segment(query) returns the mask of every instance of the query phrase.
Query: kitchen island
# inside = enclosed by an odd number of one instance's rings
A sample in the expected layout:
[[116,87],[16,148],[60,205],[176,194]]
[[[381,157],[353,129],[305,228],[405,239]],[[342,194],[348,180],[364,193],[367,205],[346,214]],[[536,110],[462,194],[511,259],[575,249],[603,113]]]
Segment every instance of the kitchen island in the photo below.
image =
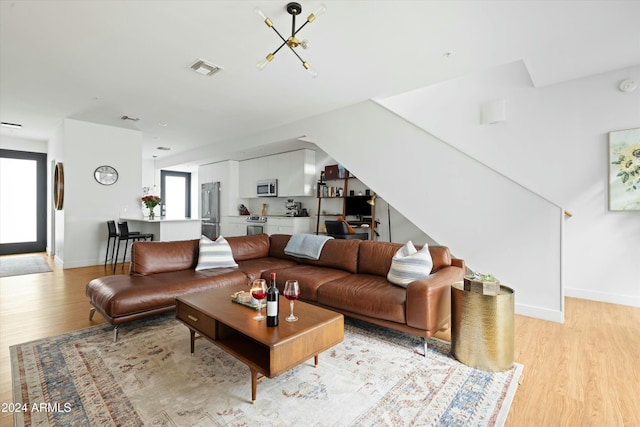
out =
[[157,217],[151,220],[147,217],[122,217],[120,220],[127,221],[130,231],[138,231],[142,233],[152,233],[154,236],[154,241],[169,241],[184,240],[199,239],[201,235],[201,219],[195,218],[173,218]]

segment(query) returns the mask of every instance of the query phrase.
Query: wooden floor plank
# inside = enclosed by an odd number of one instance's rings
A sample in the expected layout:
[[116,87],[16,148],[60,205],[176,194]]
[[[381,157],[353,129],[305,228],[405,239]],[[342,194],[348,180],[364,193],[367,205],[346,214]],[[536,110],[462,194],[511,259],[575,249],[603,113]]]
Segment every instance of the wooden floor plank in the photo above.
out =
[[[506,423],[507,427],[538,426],[640,426],[640,362],[640,308],[569,298],[565,298],[566,322],[562,324],[516,315],[515,334],[515,360],[524,365],[523,379],[516,394]],[[67,332],[102,323],[104,319],[96,313],[93,321],[89,321],[88,316],[90,306],[84,292],[86,283],[93,278],[111,274],[111,270],[98,266],[63,270],[49,257],[53,272],[0,278],[0,402],[12,402],[9,347],[19,343]],[[13,422],[10,414],[0,414],[0,426],[11,426]],[[438,338],[449,340],[449,332],[439,333]],[[126,339],[126,333],[121,333],[121,339]]]

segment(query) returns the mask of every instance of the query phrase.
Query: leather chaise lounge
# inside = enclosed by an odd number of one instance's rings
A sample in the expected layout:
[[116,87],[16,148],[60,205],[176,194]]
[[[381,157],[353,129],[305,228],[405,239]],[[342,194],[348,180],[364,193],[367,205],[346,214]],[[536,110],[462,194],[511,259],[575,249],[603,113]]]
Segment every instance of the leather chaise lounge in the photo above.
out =
[[432,246],[428,247],[433,263],[431,274],[404,287],[392,284],[387,279],[393,256],[404,245],[377,241],[331,239],[326,242],[318,260],[293,257],[284,252],[291,236],[278,234],[270,235],[262,234],[227,238],[237,266],[197,271],[199,240],[167,242],[135,242],[132,248],[130,273],[92,279],[85,288],[92,306],[90,316],[97,311],[114,326],[114,340],[117,339],[118,325],[149,316],[175,310],[175,297],[212,288],[246,286],[258,277],[268,279],[271,272],[277,272],[278,287],[282,288],[286,279],[296,279],[300,283],[300,300],[336,311],[348,316],[417,336],[427,339],[448,325],[450,320],[450,291],[452,283],[463,279],[465,270],[464,260],[453,258],[446,246]]

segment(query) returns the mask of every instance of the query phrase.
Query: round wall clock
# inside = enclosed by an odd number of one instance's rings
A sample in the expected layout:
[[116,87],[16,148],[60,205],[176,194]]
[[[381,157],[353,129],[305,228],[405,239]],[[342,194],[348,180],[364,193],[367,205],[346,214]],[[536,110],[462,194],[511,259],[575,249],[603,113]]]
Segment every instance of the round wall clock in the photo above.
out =
[[62,210],[63,206],[64,194],[64,172],[62,163],[58,162],[55,166],[54,173],[54,185],[53,198],[54,208],[57,210]]
[[115,183],[118,179],[118,173],[114,167],[106,165],[97,167],[94,173],[94,176],[97,182],[104,185],[111,185]]

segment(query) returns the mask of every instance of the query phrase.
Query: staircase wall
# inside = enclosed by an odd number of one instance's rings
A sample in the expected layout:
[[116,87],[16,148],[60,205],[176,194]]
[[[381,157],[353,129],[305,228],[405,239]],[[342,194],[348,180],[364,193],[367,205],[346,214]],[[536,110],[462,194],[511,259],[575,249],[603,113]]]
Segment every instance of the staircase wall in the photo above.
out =
[[442,244],[449,246],[455,256],[463,258],[473,270],[493,274],[516,291],[516,313],[560,322],[564,320],[562,285],[562,243],[563,209],[437,138],[372,101],[368,101],[295,123],[295,127],[305,131],[305,140],[313,142],[350,170],[417,226]]

